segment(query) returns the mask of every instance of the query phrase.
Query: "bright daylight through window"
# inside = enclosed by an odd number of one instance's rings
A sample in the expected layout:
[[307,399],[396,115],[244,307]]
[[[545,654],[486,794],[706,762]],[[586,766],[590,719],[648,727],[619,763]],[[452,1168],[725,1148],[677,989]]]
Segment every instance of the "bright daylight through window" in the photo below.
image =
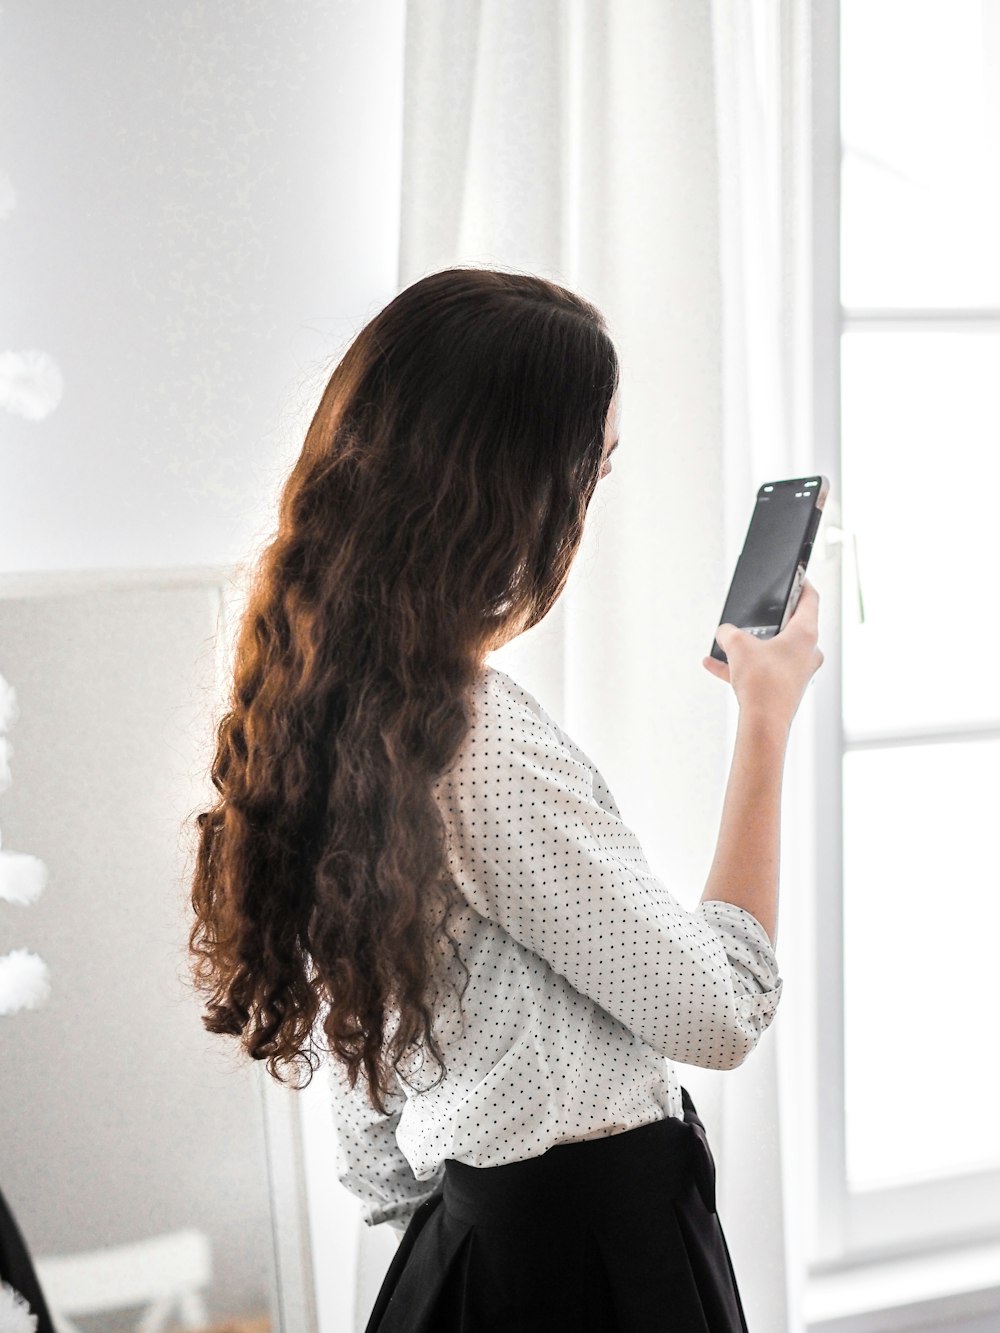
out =
[[[902,7],[893,0],[844,0],[841,6],[842,248],[842,496],[844,527],[858,537],[845,548],[843,619],[846,1146],[848,1189],[861,1191],[1000,1166],[994,1054],[983,1046],[983,1017],[996,1006],[995,942],[1000,934],[1000,880],[994,835],[1000,791],[1000,625],[995,612],[996,534],[1000,472],[1000,5],[993,0],[920,0]],[[928,1115],[952,1115],[960,1107],[961,1133],[927,1134]]]

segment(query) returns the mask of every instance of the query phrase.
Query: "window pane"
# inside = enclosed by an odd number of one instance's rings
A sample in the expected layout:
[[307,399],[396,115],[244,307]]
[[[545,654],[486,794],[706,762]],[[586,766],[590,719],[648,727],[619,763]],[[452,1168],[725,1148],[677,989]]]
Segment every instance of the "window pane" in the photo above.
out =
[[843,650],[844,726],[849,733],[1000,720],[1000,618],[996,613],[998,566],[996,534],[1000,484],[1000,335],[983,332],[853,332],[842,339],[842,511],[845,528],[856,532],[865,621],[859,623],[852,550],[846,550],[843,571]]
[[844,153],[842,180],[842,298],[846,306],[1000,306],[1000,250],[996,243],[1000,218],[1000,7],[991,0],[841,0],[841,125]]
[[[1000,792],[1000,741],[979,741],[848,752],[844,762],[845,1023],[847,1171],[850,1189],[862,1189],[1000,1165],[1000,1139],[997,1132],[995,1051],[997,1044],[996,940],[1000,934],[1000,868],[995,849],[995,822]],[[940,1116],[960,1116],[961,1134],[929,1133]]]

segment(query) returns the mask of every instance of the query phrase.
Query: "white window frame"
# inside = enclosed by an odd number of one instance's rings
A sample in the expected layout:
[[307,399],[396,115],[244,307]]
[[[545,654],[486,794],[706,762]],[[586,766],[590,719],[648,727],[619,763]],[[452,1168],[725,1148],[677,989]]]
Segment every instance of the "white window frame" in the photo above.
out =
[[[824,608],[824,667],[817,680],[814,740],[813,843],[815,889],[812,949],[815,962],[814,1050],[806,1066],[815,1069],[815,1118],[812,1128],[813,1212],[808,1262],[810,1276],[837,1274],[886,1261],[931,1255],[964,1246],[993,1256],[1000,1241],[1000,1170],[965,1174],[932,1181],[853,1194],[847,1188],[844,1115],[843,756],[847,749],[937,739],[971,739],[1000,733],[998,726],[844,736],[842,709],[842,653],[839,600],[854,590],[842,590],[837,560],[835,607]],[[840,296],[840,194],[841,172],[839,3],[835,0],[788,0],[783,6],[786,236],[792,240],[788,362],[796,440],[808,440],[811,468],[830,477],[832,498],[824,524],[828,543],[840,539],[841,339],[845,329],[999,328],[1000,311],[913,310],[844,310]],[[946,1088],[940,1088],[941,1104],[914,1108],[932,1133],[959,1132]],[[920,961],[914,960],[914,993],[920,995]],[[1000,1264],[991,1293],[1000,1300]]]

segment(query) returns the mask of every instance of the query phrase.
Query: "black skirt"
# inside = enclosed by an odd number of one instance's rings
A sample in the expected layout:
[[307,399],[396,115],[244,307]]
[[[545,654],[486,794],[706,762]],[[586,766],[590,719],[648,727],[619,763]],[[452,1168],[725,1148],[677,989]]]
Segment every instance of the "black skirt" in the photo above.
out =
[[387,1272],[366,1327],[366,1333],[727,1333],[748,1333],[727,1244],[715,1208],[715,1166],[703,1125],[686,1089],[682,1089],[684,1121],[670,1117],[609,1136],[555,1146],[535,1158],[482,1169],[447,1158],[443,1186],[415,1210]]

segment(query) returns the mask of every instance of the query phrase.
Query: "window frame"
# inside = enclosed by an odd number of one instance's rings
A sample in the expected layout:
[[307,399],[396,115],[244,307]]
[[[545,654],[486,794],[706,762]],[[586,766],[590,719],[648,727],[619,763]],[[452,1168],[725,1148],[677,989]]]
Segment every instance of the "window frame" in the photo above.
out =
[[[805,465],[830,477],[831,493],[823,528],[832,604],[823,608],[824,669],[818,674],[811,746],[810,812],[813,901],[810,925],[814,986],[807,1039],[816,1043],[813,1051],[802,1050],[801,1068],[813,1069],[811,1147],[813,1212],[808,1257],[809,1275],[830,1274],[874,1262],[1000,1238],[1000,1170],[956,1174],[942,1179],[855,1193],[847,1187],[845,1106],[843,876],[843,757],[849,750],[876,745],[901,745],[946,738],[942,729],[879,732],[847,737],[843,726],[841,604],[844,593],[840,558],[841,350],[843,334],[860,329],[994,329],[1000,327],[1000,310],[844,308],[841,301],[840,225],[842,146],[840,119],[840,0],[783,0],[785,192],[785,237],[791,262],[786,354],[797,452]],[[940,1106],[914,1108],[934,1133],[936,1112],[945,1126],[955,1121],[943,1087]],[[996,724],[948,731],[948,738],[973,741],[998,732]]]

